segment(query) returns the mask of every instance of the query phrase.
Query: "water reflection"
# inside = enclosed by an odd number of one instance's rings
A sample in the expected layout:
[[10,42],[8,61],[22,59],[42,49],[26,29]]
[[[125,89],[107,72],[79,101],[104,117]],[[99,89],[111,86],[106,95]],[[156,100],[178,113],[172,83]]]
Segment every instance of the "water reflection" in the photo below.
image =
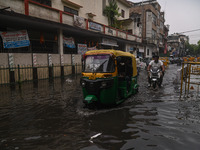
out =
[[[165,149],[199,149],[200,126],[200,103],[199,99],[194,99],[194,97],[179,99],[179,94],[174,90],[175,86],[173,82],[176,75],[171,73],[177,68],[174,66],[170,66],[165,75],[163,86],[161,89],[155,91],[147,88],[146,72],[141,71],[139,80],[140,86],[139,93],[118,106],[113,108],[103,108],[94,110],[90,110],[83,108],[82,97],[82,93],[79,84],[79,79],[74,78],[56,79],[51,82],[46,80],[42,80],[36,83],[30,83],[24,84],[20,87],[16,85],[14,88],[6,87],[0,87],[0,149],[62,149],[79,149],[84,150],[92,149],[103,150],[120,149],[124,150],[131,149],[156,149],[160,150]],[[100,133],[100,135],[90,141],[91,137]]]

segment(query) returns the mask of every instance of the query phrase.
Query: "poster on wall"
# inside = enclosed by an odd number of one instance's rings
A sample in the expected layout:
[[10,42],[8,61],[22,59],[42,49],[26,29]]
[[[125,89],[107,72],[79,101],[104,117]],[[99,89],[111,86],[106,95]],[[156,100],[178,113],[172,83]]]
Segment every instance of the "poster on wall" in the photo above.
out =
[[2,37],[3,43],[3,47],[6,48],[15,48],[26,47],[30,45],[29,37],[28,36],[27,30],[21,30],[19,31],[14,31],[4,32],[0,32],[0,36]]
[[70,37],[68,38],[63,36],[63,43],[64,47],[72,48],[76,48],[74,38]]
[[79,28],[84,28],[84,18],[83,18],[79,16],[74,15],[74,26],[81,27]]
[[86,51],[87,53],[87,45],[85,44],[78,44],[78,54],[79,54],[83,55]]
[[89,28],[97,31],[101,31],[102,26],[99,24],[93,22],[89,22]]

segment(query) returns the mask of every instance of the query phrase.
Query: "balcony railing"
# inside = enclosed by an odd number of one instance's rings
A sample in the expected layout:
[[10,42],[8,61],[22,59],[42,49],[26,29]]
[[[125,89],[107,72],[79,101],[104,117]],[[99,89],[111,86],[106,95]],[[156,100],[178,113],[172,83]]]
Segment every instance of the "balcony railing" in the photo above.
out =
[[[49,6],[41,4],[32,0],[23,0],[21,1],[17,1],[16,6],[18,5],[23,6],[24,4],[24,7],[19,7],[21,8],[15,7],[15,6],[12,1],[13,6],[14,7],[12,8],[17,10],[14,12],[23,13],[23,8],[24,10],[24,14],[28,16],[31,16],[60,23],[69,25],[74,26],[74,15],[55,8],[53,8]],[[117,37],[128,40],[141,43],[142,42],[142,38],[136,35],[131,34],[125,31],[120,30],[103,24],[89,20],[84,18],[84,21],[82,27],[87,30],[89,30],[95,32],[100,32],[104,34],[112,36]],[[90,27],[93,25],[95,27]]]

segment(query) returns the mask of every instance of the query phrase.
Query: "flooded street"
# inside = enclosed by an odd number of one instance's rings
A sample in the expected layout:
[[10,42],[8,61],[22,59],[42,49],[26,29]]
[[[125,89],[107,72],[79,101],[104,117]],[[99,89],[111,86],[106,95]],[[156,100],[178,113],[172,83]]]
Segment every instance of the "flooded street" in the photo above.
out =
[[174,65],[170,65],[165,74],[162,88],[155,90],[147,88],[147,80],[146,73],[143,69],[140,73],[139,80],[140,89],[138,94],[129,98],[125,102],[114,108],[107,108],[96,110],[91,110],[83,108],[82,99],[82,92],[79,83],[79,77],[75,78],[56,79],[51,83],[46,80],[39,81],[37,85],[30,83],[25,83],[19,88],[18,84],[15,88],[5,87],[0,87],[0,149],[3,150],[91,150],[129,150],[133,149],[142,150],[146,149],[161,150],[186,150],[190,149],[194,150],[198,150],[200,146],[200,98],[195,97],[196,92],[188,98],[179,99],[179,87],[175,84],[176,74],[176,70],[181,66]]

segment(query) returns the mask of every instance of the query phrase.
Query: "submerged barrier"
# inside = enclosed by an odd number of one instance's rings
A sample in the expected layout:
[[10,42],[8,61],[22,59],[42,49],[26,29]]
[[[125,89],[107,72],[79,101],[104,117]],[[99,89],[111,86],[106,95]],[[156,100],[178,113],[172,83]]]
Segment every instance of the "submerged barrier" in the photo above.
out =
[[35,81],[43,79],[51,79],[60,77],[64,77],[70,75],[76,75],[81,73],[82,69],[82,68],[81,64],[70,65],[66,64],[61,66],[62,65],[55,65],[53,64],[49,66],[45,65],[32,66],[30,65],[20,65],[0,66],[0,85],[20,83],[28,81]]
[[180,97],[182,96],[183,88],[183,83],[185,87],[185,95],[187,95],[188,96],[190,89],[194,89],[193,85],[196,85],[197,89],[197,96],[199,96],[199,92],[200,80],[200,62],[184,62],[182,63],[181,76],[181,82]]

